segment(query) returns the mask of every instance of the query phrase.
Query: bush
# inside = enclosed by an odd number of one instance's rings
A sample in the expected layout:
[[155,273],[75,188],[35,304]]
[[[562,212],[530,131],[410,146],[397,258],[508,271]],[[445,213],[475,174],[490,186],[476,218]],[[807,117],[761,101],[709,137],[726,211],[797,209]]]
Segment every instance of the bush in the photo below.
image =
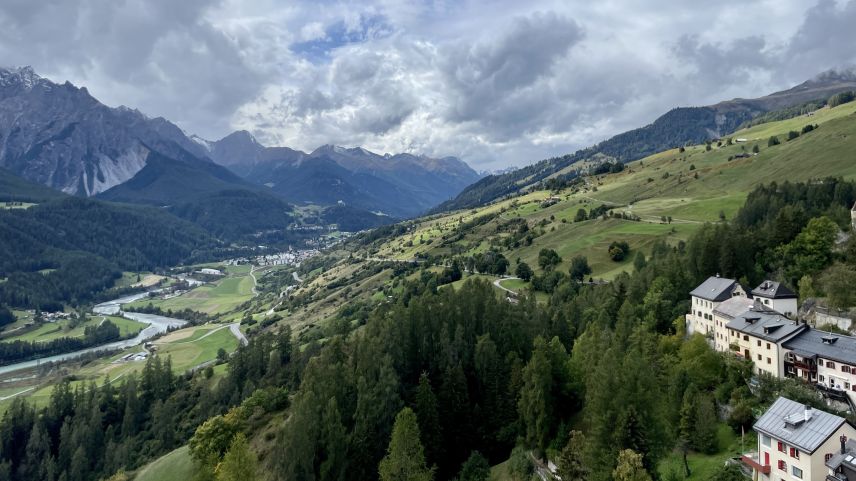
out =
[[809,124],[808,124],[801,129],[801,133],[804,134],[812,131],[816,128],[813,125]]
[[780,142],[777,136],[771,136],[768,140],[768,147],[770,147],[775,146],[780,144]]
[[629,245],[626,241],[613,241],[608,248],[608,252],[611,259],[616,262],[619,262],[625,259],[630,250]]
[[795,139],[799,137],[800,133],[796,131],[789,131],[787,136],[787,140],[790,141]]

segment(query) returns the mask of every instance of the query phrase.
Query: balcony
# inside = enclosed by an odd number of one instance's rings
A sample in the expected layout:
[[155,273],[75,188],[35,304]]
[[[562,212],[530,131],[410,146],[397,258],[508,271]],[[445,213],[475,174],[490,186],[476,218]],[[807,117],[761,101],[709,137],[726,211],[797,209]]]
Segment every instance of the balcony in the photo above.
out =
[[771,465],[763,465],[761,462],[759,453],[755,452],[751,453],[747,453],[741,456],[742,462],[754,470],[760,473],[765,474],[770,474],[771,470]]

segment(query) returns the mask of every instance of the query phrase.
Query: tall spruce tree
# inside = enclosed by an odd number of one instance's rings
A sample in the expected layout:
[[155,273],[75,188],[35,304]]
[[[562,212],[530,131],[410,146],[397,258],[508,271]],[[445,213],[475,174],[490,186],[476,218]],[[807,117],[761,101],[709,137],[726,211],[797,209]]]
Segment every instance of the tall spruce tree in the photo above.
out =
[[432,481],[434,476],[433,469],[429,469],[426,465],[424,454],[424,449],[421,443],[418,423],[415,413],[409,408],[404,408],[396,416],[386,456],[381,461],[378,468],[380,481]]

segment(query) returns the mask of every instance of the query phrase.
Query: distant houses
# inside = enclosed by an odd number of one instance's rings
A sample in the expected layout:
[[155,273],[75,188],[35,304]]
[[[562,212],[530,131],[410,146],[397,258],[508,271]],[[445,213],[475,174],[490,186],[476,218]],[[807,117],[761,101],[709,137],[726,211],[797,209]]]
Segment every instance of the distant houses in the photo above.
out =
[[711,276],[691,292],[691,310],[686,316],[687,332],[705,335],[715,350],[730,353],[753,362],[755,374],[766,374],[779,378],[798,378],[812,385],[830,399],[847,403],[852,407],[856,406],[856,337],[821,331],[792,318],[798,313],[797,295],[791,290],[776,281],[765,281],[749,292],[735,280]]

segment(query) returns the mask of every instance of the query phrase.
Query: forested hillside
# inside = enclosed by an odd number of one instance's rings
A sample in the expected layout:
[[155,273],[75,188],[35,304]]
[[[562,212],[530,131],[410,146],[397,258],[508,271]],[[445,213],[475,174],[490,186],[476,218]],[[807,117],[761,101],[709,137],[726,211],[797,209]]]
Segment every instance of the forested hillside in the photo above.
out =
[[154,208],[125,206],[71,197],[38,205],[27,209],[0,210],[0,277],[7,280],[0,284],[0,294],[8,305],[27,307],[41,306],[45,310],[61,310],[61,303],[76,304],[93,298],[96,293],[111,286],[122,270],[147,270],[175,265],[196,258],[204,258],[220,246],[219,242],[197,226]]

